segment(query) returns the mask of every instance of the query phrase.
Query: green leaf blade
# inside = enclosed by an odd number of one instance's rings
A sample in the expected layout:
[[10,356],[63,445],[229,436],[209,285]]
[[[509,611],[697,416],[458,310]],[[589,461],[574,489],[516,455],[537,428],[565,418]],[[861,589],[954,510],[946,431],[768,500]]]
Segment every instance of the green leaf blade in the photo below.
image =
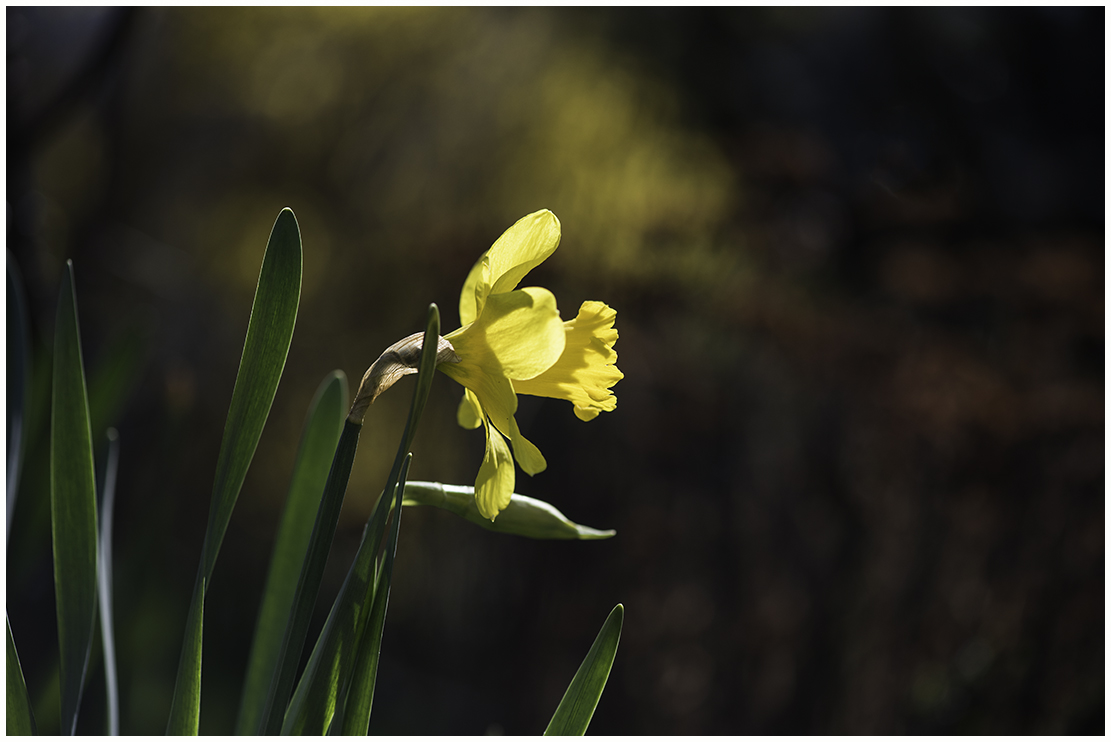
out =
[[342,734],[366,736],[368,732],[382,641],[402,512],[401,501],[412,456],[410,452],[404,460],[398,482],[395,488],[393,518],[381,573],[376,582],[374,596],[367,618],[366,629],[362,632],[358,645],[356,661],[345,704],[342,725]]
[[61,675],[61,730],[67,734],[74,734],[93,635],[97,604],[97,534],[96,489],[86,388],[78,322],[72,263],[67,261],[59,299],[55,339],[52,385],[50,456],[51,522]]
[[313,400],[305,425],[275,546],[254,636],[236,729],[237,734],[252,734],[261,718],[269,685],[277,664],[289,614],[292,608],[301,567],[305,560],[315,520],[342,428],[348,397],[347,380],[342,371],[333,371],[320,385]]
[[273,676],[270,683],[256,733],[270,735],[279,733],[293,688],[298,664],[307,634],[312,612],[319,590],[357,448],[362,425],[346,419],[343,426],[316,517],[305,560],[301,568],[296,590],[286,625]]
[[374,594],[374,559],[382,543],[389,506],[389,499],[381,496],[367,523],[354,561],[335,600],[286,711],[281,731],[282,735],[295,734],[323,735],[328,731],[340,701],[340,688],[349,676],[365,606],[370,605]]
[[302,247],[298,225],[292,210],[286,208],[281,211],[274,224],[264,256],[218,459],[203,564],[205,578],[210,579],[218,551],[248,469],[258,444],[282,374],[292,339],[300,299],[302,268]]
[[207,584],[211,578],[219,549],[271,407],[290,347],[300,299],[302,268],[302,247],[299,229],[292,209],[281,210],[273,226],[263,260],[217,463],[208,524],[179,664],[168,730],[169,734],[197,734],[199,728],[203,606]]
[[10,736],[23,736],[36,734],[34,716],[9,621],[6,615],[7,635],[6,678],[6,734]]
[[198,734],[201,685],[201,670],[205,581],[203,577],[198,575],[187,616],[185,634],[167,728],[167,735],[187,735],[194,736]]
[[586,732],[609,676],[619,643],[623,619],[623,605],[619,603],[611,612],[570,684],[544,733],[545,736],[564,735],[582,736]]

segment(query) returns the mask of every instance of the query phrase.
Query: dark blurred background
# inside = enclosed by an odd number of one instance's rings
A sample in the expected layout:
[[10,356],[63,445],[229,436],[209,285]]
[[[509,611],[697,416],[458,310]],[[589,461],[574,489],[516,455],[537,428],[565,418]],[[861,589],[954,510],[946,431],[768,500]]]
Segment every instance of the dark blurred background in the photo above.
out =
[[[305,245],[303,297],[286,371],[221,552],[206,607],[202,733],[231,731],[270,549],[308,402],[325,374],[340,367],[354,384],[385,346],[420,328],[428,302],[439,302],[447,330],[458,326],[457,293],[472,262],[518,217],[549,207],[563,221],[562,247],[526,281],[553,289],[567,318],[583,300],[600,299],[618,309],[619,409],[584,425],[565,402],[522,397],[518,422],[550,462],[538,477],[518,476],[518,491],[553,502],[576,522],[619,532],[608,542],[537,542],[485,532],[440,510],[406,511],[371,727],[373,733],[539,734],[611,607],[622,601],[627,614],[617,659],[591,733],[1103,733],[1104,729],[1104,9],[699,10],[189,9],[7,9],[7,243],[27,286],[36,352],[30,438],[7,558],[7,609],[42,730],[58,723],[47,469],[49,355],[61,266],[73,258],[95,436],[118,427],[121,453],[114,574],[123,732],[164,731],[220,441],[263,249],[280,208],[294,208]],[[407,379],[369,411],[315,624],[337,591],[396,447],[413,382]],[[483,453],[483,436],[454,424],[460,388],[440,375],[417,436],[412,478],[471,484]],[[94,656],[80,728],[101,731],[103,680]]]

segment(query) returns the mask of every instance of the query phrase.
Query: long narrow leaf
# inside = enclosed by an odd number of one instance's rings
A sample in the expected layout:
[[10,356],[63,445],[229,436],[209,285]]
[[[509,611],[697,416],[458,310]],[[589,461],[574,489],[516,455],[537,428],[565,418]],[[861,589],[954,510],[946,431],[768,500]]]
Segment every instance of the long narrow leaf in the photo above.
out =
[[296,320],[301,288],[302,252],[299,229],[293,212],[287,208],[281,211],[274,224],[264,256],[217,464],[208,524],[199,569],[189,612],[168,727],[169,734],[196,734],[199,728],[203,602],[223,537],[267,418],[286,360]]
[[104,471],[100,512],[100,529],[98,578],[101,633],[104,663],[108,725],[108,735],[119,736],[119,709],[112,604],[113,589],[112,580],[112,531],[116,480],[119,454],[118,433],[113,427],[107,431],[108,446]]
[[217,464],[212,503],[202,562],[205,578],[210,579],[218,552],[240,490],[260,438],[284,368],[295,326],[301,289],[302,265],[302,246],[298,225],[292,210],[284,208],[274,223],[264,256]]
[[24,736],[36,733],[34,717],[11,628],[6,615],[7,635],[6,676],[6,734],[10,736]]
[[7,255],[7,436],[7,535],[10,536],[11,523],[17,494],[22,461],[30,365],[29,336],[26,301],[19,272],[10,251]]
[[342,430],[317,514],[305,560],[302,566],[275,665],[275,671],[270,683],[259,721],[258,734],[278,734],[293,685],[297,668],[338,520],[362,425],[346,419]]
[[582,735],[586,732],[606,683],[617,651],[623,620],[623,605],[619,603],[612,610],[559,704],[544,734],[548,736],[557,735]]
[[411,443],[432,382],[439,329],[439,310],[434,304],[429,307],[416,385],[401,443],[387,484],[365,528],[357,554],[311,655],[306,669],[286,710],[281,730],[283,734],[323,734],[332,726],[342,725],[342,712],[356,645],[367,623],[366,612],[374,597],[373,564],[381,545],[388,513],[393,504],[393,498],[386,495],[396,489],[402,466]]
[[71,261],[67,261],[60,293],[55,337],[51,421],[51,518],[61,677],[61,731],[67,734],[74,734],[91,645],[97,606],[97,527],[95,479],[84,372]]
[[357,660],[344,707],[342,731],[344,735],[366,735],[368,731],[384,627],[402,512],[401,501],[405,482],[412,457],[411,452],[405,459],[395,491],[391,530],[384,557],[384,564],[376,583],[374,597],[368,617],[368,624],[360,639],[357,654]]
[[167,734],[178,735],[196,735],[199,724],[203,625],[205,581],[202,575],[198,574],[196,579],[190,606],[186,621],[185,633],[172,702]]
[[347,380],[342,371],[334,371],[321,383],[311,404],[294,467],[287,499],[274,549],[254,636],[236,729],[237,734],[251,734],[257,728],[278,658],[302,565],[305,561],[314,522],[341,430],[348,397]]
[[[367,622],[360,617],[370,615],[381,581],[385,560],[384,555],[373,560],[373,583],[368,585],[364,603],[360,604],[359,619],[355,628],[352,656],[343,665],[342,675],[337,674],[337,689],[335,707],[331,722],[326,728],[329,736],[342,734],[345,716],[345,707],[351,696],[350,689],[357,670],[355,663],[359,660],[359,640],[366,636]],[[382,496],[379,501],[387,504],[392,513],[394,498]],[[361,606],[366,606],[365,611]]]
[[350,674],[364,606],[373,598],[374,560],[382,541],[390,499],[381,496],[365,527],[357,554],[330,612],[287,709],[281,730],[281,734],[325,734],[331,723],[339,701],[340,685]]

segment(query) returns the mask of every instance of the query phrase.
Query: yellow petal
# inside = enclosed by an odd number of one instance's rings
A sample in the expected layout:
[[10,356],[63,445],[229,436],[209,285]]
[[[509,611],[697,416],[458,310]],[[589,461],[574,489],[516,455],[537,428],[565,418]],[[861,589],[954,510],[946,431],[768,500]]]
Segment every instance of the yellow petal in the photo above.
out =
[[480,314],[489,295],[512,291],[529,271],[541,263],[555,251],[560,241],[560,223],[553,213],[547,210],[541,210],[525,216],[503,233],[486,254],[488,268],[482,282],[476,282],[476,311]]
[[576,416],[583,420],[591,420],[601,411],[613,411],[616,407],[616,397],[610,388],[624,376],[616,366],[617,354],[612,348],[619,336],[614,326],[616,311],[601,302],[588,301],[583,303],[576,318],[564,324],[566,339],[564,351],[555,364],[538,376],[524,380],[513,379],[513,386],[516,393],[565,399],[573,403]]
[[528,379],[542,373],[558,360],[563,351],[566,340],[554,295],[545,288],[530,287],[503,294],[499,293],[490,295],[481,322],[485,322],[490,347],[507,377]]
[[478,400],[471,391],[465,388],[463,398],[462,398],[457,411],[457,421],[460,426],[467,429],[474,429],[481,425],[483,417],[481,406]]
[[[489,405],[484,407],[492,423],[506,437],[510,440],[516,461],[525,472],[531,476],[546,470],[546,461],[542,454],[536,446],[524,437],[516,423],[514,413],[510,412],[507,403],[510,399],[503,394],[489,399]],[[516,395],[512,395],[512,410],[516,409]]]
[[519,466],[530,476],[540,473],[546,469],[546,460],[538,448],[521,434],[515,423],[515,418],[510,418],[512,425],[512,431],[508,434],[512,445],[515,458]]
[[546,289],[532,287],[503,294],[493,294],[476,321],[446,336],[460,359],[459,363],[443,364],[438,367],[467,388],[476,389],[467,379],[477,374],[527,379],[538,375],[555,363],[563,352],[566,334],[559,316],[554,295]]
[[475,497],[478,510],[483,517],[494,520],[498,513],[509,505],[515,484],[515,468],[509,448],[502,437],[490,424],[485,425],[487,437],[486,453],[476,479],[475,490]]
[[467,399],[473,396],[480,415],[485,415],[493,426],[511,441],[518,462],[523,470],[530,475],[535,475],[546,468],[546,461],[538,449],[521,434],[514,417],[517,406],[517,399],[510,381],[503,376],[483,373],[472,373],[462,378],[457,374],[468,371],[462,362],[458,364],[446,364],[440,367],[447,374],[466,387],[467,391],[458,413],[459,423],[463,425],[463,404],[468,404]]
[[485,252],[472,268],[465,281],[461,292],[459,305],[460,321],[461,325],[471,324],[478,316],[476,294],[480,286],[484,286],[487,294],[489,289],[489,282],[485,277],[488,267],[487,255]]

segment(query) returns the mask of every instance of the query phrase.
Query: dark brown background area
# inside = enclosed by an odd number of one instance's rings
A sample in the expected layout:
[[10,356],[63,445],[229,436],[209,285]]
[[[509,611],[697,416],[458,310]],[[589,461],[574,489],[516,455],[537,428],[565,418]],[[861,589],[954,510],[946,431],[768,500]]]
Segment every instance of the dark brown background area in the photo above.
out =
[[[517,420],[550,462],[538,477],[518,476],[518,491],[553,502],[574,521],[619,532],[605,543],[536,542],[484,532],[439,510],[405,513],[371,731],[379,733],[540,733],[610,608],[622,601],[627,615],[618,656],[591,733],[1102,733],[1104,729],[1104,11],[1100,9],[880,10],[7,9],[7,243],[27,285],[36,350],[30,442],[7,555],[7,610],[42,729],[58,723],[45,444],[50,341],[61,265],[73,258],[95,433],[119,429],[121,458],[115,538],[115,594],[123,732],[156,734],[164,729],[221,434],[262,252],[273,220],[284,205],[297,212],[305,248],[303,303],[282,384],[227,535],[207,602],[201,732],[231,731],[263,578],[305,411],[318,382],[338,367],[354,382],[384,347],[419,328],[428,302],[439,302],[447,330],[457,326],[457,292],[472,262],[520,215],[550,207],[563,221],[563,245],[528,281],[553,289],[567,318],[582,300],[601,299],[618,309],[619,409],[584,425],[564,402],[523,398]],[[393,454],[412,382],[403,382],[370,410],[317,615],[319,625],[346,569]],[[482,454],[482,436],[454,425],[459,387],[439,376],[415,443],[412,478],[472,483]],[[96,733],[104,721],[100,662],[94,656],[81,729]]]

